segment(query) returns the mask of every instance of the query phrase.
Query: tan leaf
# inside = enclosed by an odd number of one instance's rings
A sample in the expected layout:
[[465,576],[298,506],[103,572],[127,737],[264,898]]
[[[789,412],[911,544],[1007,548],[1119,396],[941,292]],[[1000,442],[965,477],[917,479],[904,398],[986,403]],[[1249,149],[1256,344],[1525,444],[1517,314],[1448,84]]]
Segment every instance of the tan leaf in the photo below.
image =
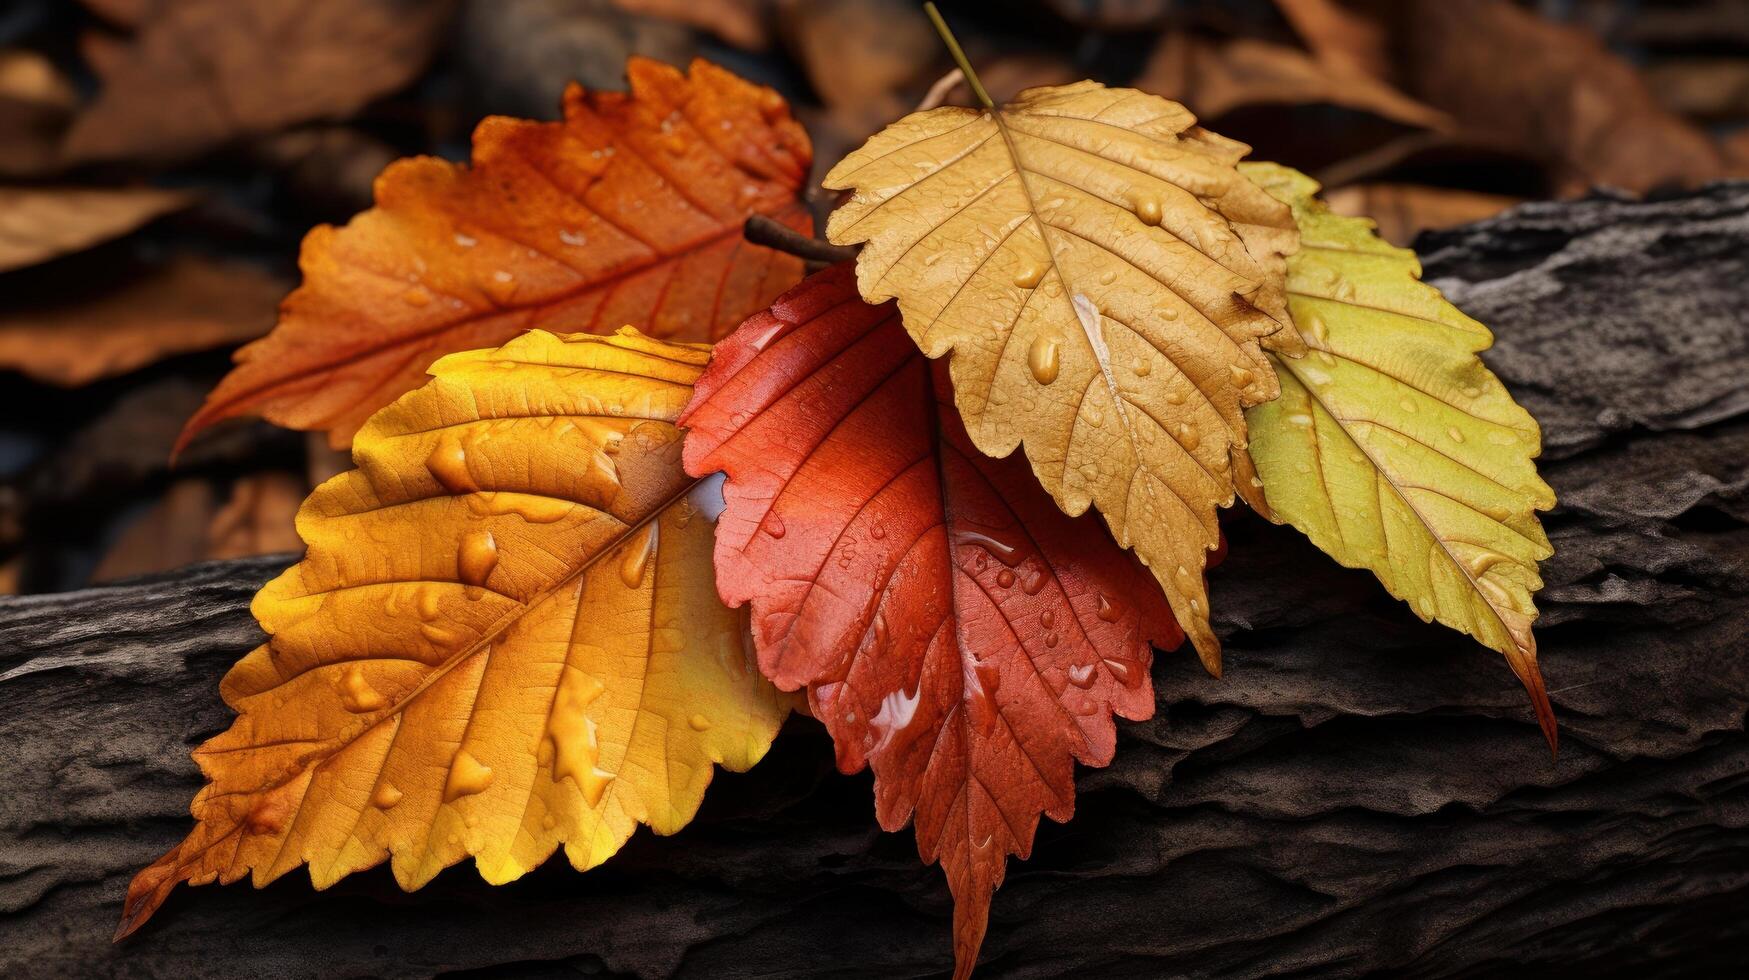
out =
[[710,0],[704,3],[697,0],[612,0],[614,6],[629,13],[684,23],[710,33],[734,46],[750,50],[763,50],[770,44],[767,0]]
[[271,326],[286,283],[249,263],[182,255],[157,268],[113,282],[94,282],[92,290],[61,297],[62,302],[9,307],[0,313],[0,368],[13,369],[45,382],[71,387],[127,372],[168,356],[232,344],[261,335]]
[[302,551],[303,544],[296,531],[295,516],[309,488],[303,480],[288,473],[268,472],[244,476],[233,483],[229,500],[213,514],[206,532],[206,559],[219,559]]
[[865,243],[857,262],[859,290],[870,303],[897,297],[907,332],[931,358],[950,353],[954,397],[977,448],[999,458],[1023,445],[1040,481],[1064,511],[1077,516],[1093,504],[1104,514],[1116,538],[1149,565],[1208,667],[1218,669],[1218,643],[1210,629],[1202,569],[1218,538],[1215,509],[1252,488],[1242,408],[1275,397],[1279,387],[1259,343],[1261,339],[1293,354],[1304,348],[1285,313],[1284,258],[1297,241],[1289,211],[1235,171],[1245,146],[1204,131],[1181,105],[1142,92],[1083,82],[1029,91],[995,112],[949,106],[907,116],[834,167],[825,185],[856,192],[830,219],[828,235],[837,244]]
[[148,188],[0,187],[0,271],[25,267],[120,237],[163,215],[181,208],[193,201],[191,195],[178,191]]
[[93,65],[103,79],[101,93],[78,117],[67,137],[63,152],[74,162],[121,158],[167,159],[197,154],[239,136],[267,132],[304,120],[348,116],[371,100],[405,85],[423,69],[449,18],[452,0],[415,3],[374,0],[162,0],[142,9],[129,3],[116,8],[125,19],[138,19],[139,31],[124,48],[109,53]]
[[1322,63],[1295,48],[1253,39],[1219,41],[1181,31],[1164,36],[1134,86],[1184,103],[1204,118],[1214,118],[1239,108],[1265,104],[1303,105],[1321,103],[1372,114],[1408,126],[1443,131],[1456,126],[1449,116],[1401,93],[1373,77]]
[[1340,215],[1371,218],[1376,224],[1379,235],[1394,245],[1408,246],[1420,231],[1449,228],[1490,217],[1520,202],[1518,198],[1465,190],[1417,185],[1378,183],[1348,186],[1324,195],[1331,211]]

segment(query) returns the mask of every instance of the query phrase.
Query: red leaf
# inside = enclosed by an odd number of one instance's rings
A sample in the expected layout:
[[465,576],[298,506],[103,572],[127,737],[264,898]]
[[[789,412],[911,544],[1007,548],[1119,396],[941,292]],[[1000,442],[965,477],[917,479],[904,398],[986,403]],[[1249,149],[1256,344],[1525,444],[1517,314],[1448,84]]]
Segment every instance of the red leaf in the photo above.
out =
[[1113,755],[1113,715],[1140,720],[1153,714],[1149,643],[1170,647],[1183,640],[1157,585],[1094,517],[1067,518],[1041,488],[1021,456],[993,460],[977,452],[962,429],[944,373],[922,356],[900,325],[896,307],[863,303],[848,263],[810,277],[719,345],[682,419],[688,473],[727,473],[715,557],[719,592],[730,606],[750,602],[760,667],[781,689],[807,688],[811,708],[833,735],[842,771],[873,766],[878,821],[892,831],[914,818],[921,857],[941,861],[955,899],[956,975],[969,974],[984,933],[991,894],[1003,879],[1008,853],[1027,857],[1040,812],[1062,822],[1074,811],[1073,761],[1104,766]]

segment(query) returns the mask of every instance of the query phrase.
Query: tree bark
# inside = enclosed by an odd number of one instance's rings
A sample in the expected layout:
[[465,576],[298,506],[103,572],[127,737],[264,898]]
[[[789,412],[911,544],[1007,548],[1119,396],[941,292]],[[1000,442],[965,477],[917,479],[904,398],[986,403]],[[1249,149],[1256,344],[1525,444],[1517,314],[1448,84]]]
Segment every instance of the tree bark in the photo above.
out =
[[[1644,977],[1741,972],[1749,959],[1749,313],[1749,184],[1724,186],[1643,204],[1611,198],[1526,206],[1483,224],[1422,238],[1428,277],[1498,334],[1487,360],[1544,426],[1544,474],[1558,491],[1537,634],[1564,741],[1558,761],[1549,759],[1522,691],[1498,656],[1446,629],[1422,624],[1364,573],[1337,568],[1289,529],[1234,515],[1228,560],[1211,577],[1227,653],[1227,678],[1206,679],[1188,649],[1156,658],[1157,718],[1123,726],[1114,765],[1082,772],[1076,818],[1042,825],[1032,859],[1014,863],[994,905],[980,976],[1474,976],[1529,972]],[[316,895],[299,873],[258,892],[245,886],[181,888],[141,934],[110,944],[127,880],[189,831],[188,803],[201,783],[188,750],[230,721],[215,688],[224,669],[262,639],[247,610],[252,592],[293,559],[285,556],[201,565],[160,578],[74,593],[0,600],[0,973],[6,976],[269,977],[628,974],[643,977],[938,976],[950,969],[949,899],[938,870],[920,865],[910,834],[882,834],[873,823],[869,776],[836,775],[828,742],[813,722],[794,718],[767,760],[745,775],[718,774],[697,821],[673,839],[641,832],[605,867],[579,875],[557,860],[513,885],[490,888],[466,865],[405,896],[380,867]]]

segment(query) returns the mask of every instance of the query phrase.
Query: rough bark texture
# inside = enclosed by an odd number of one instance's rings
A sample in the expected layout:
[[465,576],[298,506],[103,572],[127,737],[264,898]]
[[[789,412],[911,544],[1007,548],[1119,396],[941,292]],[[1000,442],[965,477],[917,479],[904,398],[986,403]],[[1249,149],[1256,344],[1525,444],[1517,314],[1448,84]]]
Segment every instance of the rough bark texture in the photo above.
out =
[[[1363,574],[1335,568],[1289,530],[1238,518],[1212,590],[1227,646],[1227,680],[1203,678],[1188,650],[1158,658],[1159,717],[1124,727],[1113,767],[1083,773],[1076,819],[1042,827],[1033,860],[1015,864],[996,901],[980,976],[1478,976],[1525,972],[1644,977],[1741,972],[1749,955],[1749,317],[1749,186],[1735,185],[1649,204],[1607,199],[1533,206],[1421,242],[1430,278],[1499,334],[1488,360],[1545,426],[1545,473],[1563,501],[1547,522],[1558,552],[1544,567],[1542,659],[1564,732],[1560,760],[1549,761],[1521,690],[1499,658],[1449,631],[1421,624]],[[717,776],[699,820],[675,839],[641,834],[603,869],[580,876],[558,861],[512,885],[488,889],[466,865],[405,896],[380,867],[316,895],[299,873],[268,887],[182,888],[142,933],[117,947],[108,942],[127,879],[188,831],[187,804],[200,783],[187,751],[229,720],[215,692],[221,671],[260,639],[246,608],[252,592],[290,558],[200,565],[157,581],[0,602],[0,972],[22,977],[121,974],[137,977],[427,975],[936,976],[949,968],[948,899],[937,869],[919,866],[911,838],[875,829],[867,779],[836,776],[817,726],[797,718],[767,761],[745,776]]]

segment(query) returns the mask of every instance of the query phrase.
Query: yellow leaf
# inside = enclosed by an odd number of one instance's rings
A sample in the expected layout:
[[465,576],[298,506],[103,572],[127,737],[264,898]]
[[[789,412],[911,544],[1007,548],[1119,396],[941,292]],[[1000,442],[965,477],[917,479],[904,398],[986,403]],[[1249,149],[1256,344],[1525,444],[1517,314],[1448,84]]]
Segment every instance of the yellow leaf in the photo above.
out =
[[1378,240],[1371,221],[1334,215],[1316,198],[1317,184],[1297,171],[1271,164],[1244,164],[1245,174],[1292,207],[1300,227],[1302,252],[1289,259],[1289,305],[1312,353],[1298,361],[1276,360],[1283,390],[1280,399],[1248,410],[1253,454],[1273,511],[1346,566],[1371,569],[1394,596],[1404,600],[1422,617],[1462,630],[1503,654],[1530,693],[1552,749],[1555,723],[1536,662],[1532,594],[1542,585],[1536,563],[1553,552],[1534,512],[1554,506],[1554,492],[1539,478],[1532,459],[1540,452],[1540,429],[1476,355],[1493,343],[1490,332],[1419,281],[1420,266],[1413,253]]
[[1303,349],[1285,311],[1283,256],[1296,247],[1291,213],[1234,169],[1247,147],[1202,130],[1185,108],[1155,95],[1086,82],[1029,90],[998,110],[942,107],[910,115],[879,134],[833,169],[824,184],[856,192],[830,219],[827,236],[839,245],[866,242],[858,259],[859,292],[872,304],[897,296],[906,329],[929,357],[949,353],[955,400],[977,447],[1000,458],[1023,444],[1035,473],[1063,510],[1074,516],[1096,505],[1121,545],[1134,548],[1162,585],[1175,613],[1210,668],[1218,670],[1218,644],[1210,630],[1202,569],[1217,540],[1216,508],[1231,503],[1235,489],[1254,498],[1242,408],[1275,397],[1278,387],[1259,340],[1293,355]]
[[130,888],[121,933],[137,928],[178,882],[234,881],[251,871],[258,887],[305,862],[318,889],[389,858],[399,884],[410,891],[468,854],[489,882],[509,881],[538,865],[562,842],[573,865],[588,869],[615,853],[640,822],[671,834],[693,817],[715,764],[743,771],[763,756],[791,703],[759,674],[749,651],[744,615],[720,604],[711,557],[721,480],[686,477],[675,420],[708,358],[707,348],[652,341],[628,327],[612,337],[531,332],[498,349],[449,355],[431,367],[435,379],[371,417],[354,442],[356,468],[321,485],[298,516],[308,557],[262,589],[252,609],[271,640],[232,668],[220,690],[238,719],[194,754],[210,782],[193,801],[197,825],[187,840],[140,874]]

